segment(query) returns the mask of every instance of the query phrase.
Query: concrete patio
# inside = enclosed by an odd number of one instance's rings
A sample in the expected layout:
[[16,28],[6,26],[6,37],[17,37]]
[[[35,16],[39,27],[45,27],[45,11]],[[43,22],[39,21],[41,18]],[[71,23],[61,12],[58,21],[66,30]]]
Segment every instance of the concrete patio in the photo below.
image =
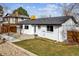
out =
[[34,35],[21,34],[15,33],[8,33],[10,34],[7,33],[5,34],[1,34],[0,36],[1,38],[5,38],[7,41],[14,42],[23,40],[30,39],[34,38]]
[[[29,51],[18,46],[12,43],[12,42],[7,41],[5,42],[0,43],[0,56],[37,56],[37,55]],[[1,41],[1,40],[0,39],[0,41]]]

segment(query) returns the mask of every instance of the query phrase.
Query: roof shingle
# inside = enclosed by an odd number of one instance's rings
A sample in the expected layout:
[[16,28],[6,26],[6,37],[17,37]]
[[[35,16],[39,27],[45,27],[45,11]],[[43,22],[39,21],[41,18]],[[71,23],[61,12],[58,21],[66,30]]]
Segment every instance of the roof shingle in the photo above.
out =
[[68,20],[69,18],[73,18],[72,19],[75,23],[77,23],[75,19],[74,18],[75,17],[69,16],[62,16],[58,17],[53,17],[43,18],[39,18],[35,20],[27,19],[29,20],[22,21],[18,24],[27,24],[25,25],[30,24],[35,24],[33,25],[38,24],[39,25],[40,24],[44,24],[42,25],[47,24],[60,25],[61,24]]

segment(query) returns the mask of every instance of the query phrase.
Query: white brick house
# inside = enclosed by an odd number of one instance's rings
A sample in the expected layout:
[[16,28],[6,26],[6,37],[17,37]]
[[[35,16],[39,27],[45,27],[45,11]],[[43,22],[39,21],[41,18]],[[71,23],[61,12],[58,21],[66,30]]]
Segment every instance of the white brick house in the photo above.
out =
[[55,17],[43,18],[39,18],[35,20],[27,19],[29,20],[22,21],[19,23],[21,28],[21,33],[23,34],[36,35],[37,35],[44,38],[48,38],[53,40],[62,41],[67,40],[67,30],[71,30],[74,29],[74,25],[78,24],[77,23],[75,19],[73,18],[75,17],[69,16],[62,16],[60,17]]

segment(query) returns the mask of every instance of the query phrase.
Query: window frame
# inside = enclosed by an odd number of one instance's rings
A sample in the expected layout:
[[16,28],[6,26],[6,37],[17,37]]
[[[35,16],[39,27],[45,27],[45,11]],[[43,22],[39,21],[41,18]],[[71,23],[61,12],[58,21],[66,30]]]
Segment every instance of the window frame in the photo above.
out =
[[29,29],[29,27],[30,26],[26,25],[25,24],[24,29]]
[[53,32],[53,25],[47,25],[47,31],[52,32]]

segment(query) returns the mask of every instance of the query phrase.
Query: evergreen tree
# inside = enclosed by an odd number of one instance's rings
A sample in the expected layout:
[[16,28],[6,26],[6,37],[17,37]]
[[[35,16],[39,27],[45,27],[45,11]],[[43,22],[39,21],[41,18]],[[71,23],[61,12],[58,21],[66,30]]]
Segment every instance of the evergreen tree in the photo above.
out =
[[3,6],[0,5],[0,16],[3,16],[4,10],[3,11]]
[[19,15],[22,15],[29,16],[26,10],[21,7],[20,7],[12,12],[14,13],[12,14],[15,14],[15,12],[18,12]]

